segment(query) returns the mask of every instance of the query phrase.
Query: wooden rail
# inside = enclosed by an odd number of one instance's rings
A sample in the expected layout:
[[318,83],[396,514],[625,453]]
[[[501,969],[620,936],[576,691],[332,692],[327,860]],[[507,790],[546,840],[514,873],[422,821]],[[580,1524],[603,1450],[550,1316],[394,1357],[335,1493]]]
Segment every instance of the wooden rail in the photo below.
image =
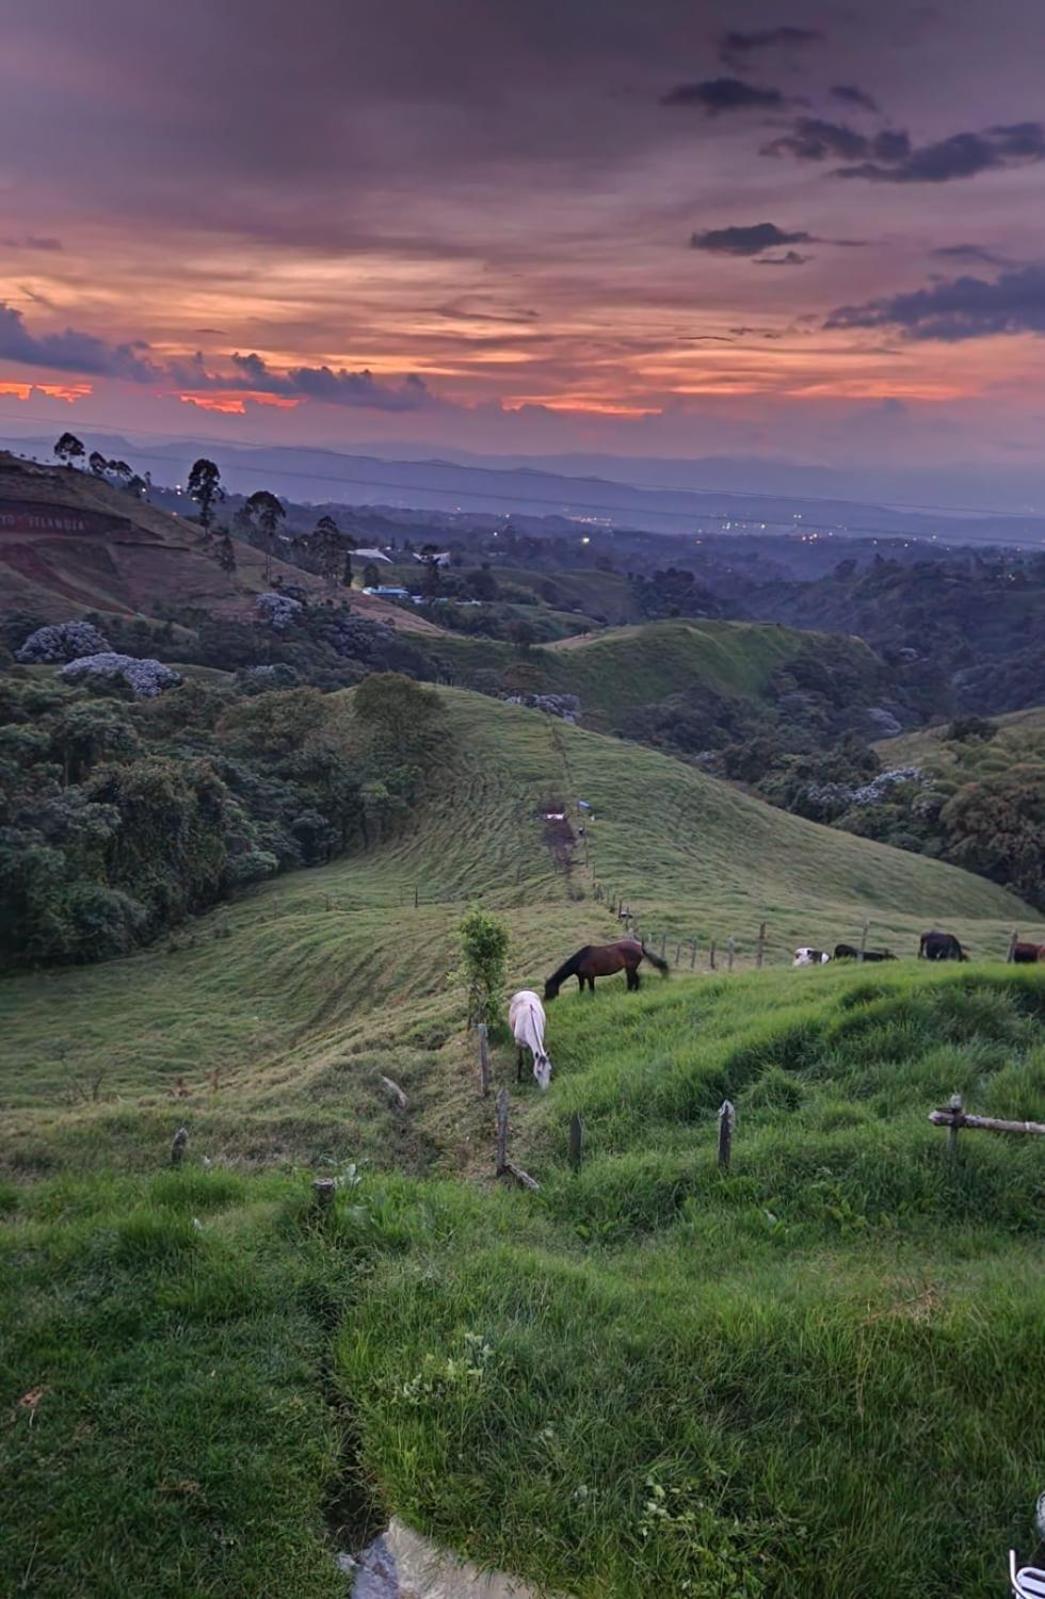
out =
[[966,1113],[961,1105],[960,1096],[956,1096],[958,1104],[935,1110],[928,1115],[932,1124],[958,1130],[984,1130],[1001,1133],[1045,1136],[1045,1123],[1009,1120]]

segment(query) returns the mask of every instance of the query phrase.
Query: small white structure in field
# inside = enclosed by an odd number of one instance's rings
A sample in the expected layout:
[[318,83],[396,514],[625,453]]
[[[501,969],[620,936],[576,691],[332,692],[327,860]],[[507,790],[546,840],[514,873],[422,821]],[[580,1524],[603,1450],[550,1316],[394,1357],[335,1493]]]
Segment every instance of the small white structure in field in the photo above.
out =
[[524,990],[516,993],[510,1001],[509,1010],[509,1023],[518,1048],[517,1075],[521,1080],[524,1050],[529,1050],[532,1060],[534,1077],[543,1091],[549,1086],[552,1064],[544,1048],[545,1012],[540,998],[534,991]]

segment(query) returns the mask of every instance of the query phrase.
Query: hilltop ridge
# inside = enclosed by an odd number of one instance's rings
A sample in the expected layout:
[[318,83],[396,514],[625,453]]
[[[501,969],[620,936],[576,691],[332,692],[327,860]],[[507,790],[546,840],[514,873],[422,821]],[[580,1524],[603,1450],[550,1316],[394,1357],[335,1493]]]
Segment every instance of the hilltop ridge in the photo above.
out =
[[[245,541],[233,538],[237,565],[234,573],[223,572],[195,522],[156,507],[84,471],[30,462],[0,451],[0,566],[7,610],[18,609],[46,621],[60,621],[89,610],[126,616],[155,615],[158,606],[201,609],[219,617],[244,617],[250,615],[255,597],[267,587],[264,555]],[[352,604],[362,616],[410,631],[439,635],[438,626],[361,593],[353,593]],[[321,579],[277,558],[272,561],[272,575],[321,598],[325,590]]]

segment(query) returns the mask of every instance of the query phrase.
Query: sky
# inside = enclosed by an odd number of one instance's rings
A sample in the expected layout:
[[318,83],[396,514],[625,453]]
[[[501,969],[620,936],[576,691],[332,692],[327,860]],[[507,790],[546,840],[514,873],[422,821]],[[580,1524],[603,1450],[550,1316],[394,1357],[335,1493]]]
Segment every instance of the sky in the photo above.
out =
[[91,424],[155,433],[348,447],[404,441],[431,450],[669,456],[747,455],[839,465],[967,464],[1035,472],[1045,416],[1045,7],[1037,0],[884,0],[784,5],[754,0],[221,0],[162,6],[120,0],[10,0],[0,55],[0,422],[89,431]]

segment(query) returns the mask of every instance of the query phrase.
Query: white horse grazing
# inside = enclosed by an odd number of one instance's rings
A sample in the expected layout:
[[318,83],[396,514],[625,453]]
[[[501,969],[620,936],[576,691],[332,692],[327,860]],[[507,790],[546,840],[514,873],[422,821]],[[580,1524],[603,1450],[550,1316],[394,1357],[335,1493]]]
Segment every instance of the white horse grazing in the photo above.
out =
[[524,1055],[524,1050],[530,1050],[533,1066],[533,1073],[541,1089],[547,1089],[552,1071],[552,1064],[544,1048],[545,1011],[538,995],[533,991],[521,990],[512,997],[509,1007],[509,1023],[518,1048],[517,1065],[517,1078],[521,1080]]

